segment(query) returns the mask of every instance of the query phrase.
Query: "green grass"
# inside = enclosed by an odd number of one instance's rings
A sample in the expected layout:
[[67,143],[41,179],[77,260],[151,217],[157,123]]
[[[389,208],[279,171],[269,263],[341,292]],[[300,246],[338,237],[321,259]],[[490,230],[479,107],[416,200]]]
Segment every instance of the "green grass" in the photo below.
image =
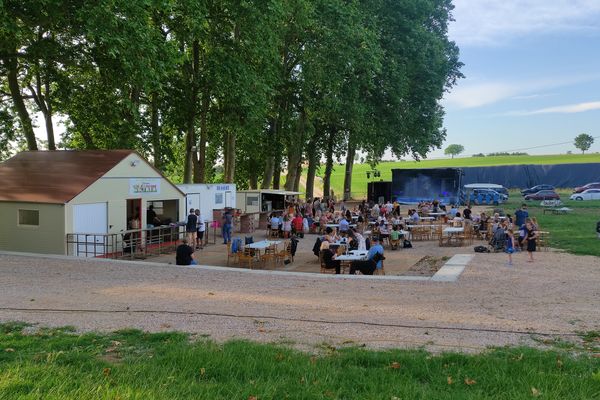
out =
[[[591,163],[600,162],[600,153],[584,154],[572,154],[529,156],[507,156],[485,157],[469,157],[450,159],[446,159],[424,160],[419,162],[413,161],[383,162],[376,167],[381,173],[380,180],[389,181],[392,179],[391,169],[431,168],[472,167],[529,164],[554,164],[577,163]],[[355,164],[353,169],[352,186],[352,197],[359,199],[366,197],[367,186],[368,180],[365,173],[372,168],[367,164]],[[336,195],[341,195],[343,191],[344,176],[345,166],[337,163],[331,177],[332,187]],[[320,173],[324,171],[322,166]]]
[[237,341],[219,345],[207,340],[191,342],[189,336],[179,333],[150,334],[132,330],[106,334],[79,334],[63,330],[22,331],[23,326],[18,324],[0,324],[0,399],[95,399],[179,399],[420,399],[530,399],[536,397],[543,399],[587,399],[600,398],[600,360],[585,352],[569,352],[559,349],[544,351],[527,348],[500,348],[473,355],[451,353],[435,355],[419,350],[369,351],[357,348],[339,349],[323,346],[313,355],[280,346]]
[[[527,201],[530,216],[536,217],[542,230],[550,232],[550,243],[552,247],[565,250],[572,254],[600,256],[600,241],[596,234],[596,224],[600,219],[600,201],[580,201],[568,200],[572,191],[559,191],[564,206],[573,209],[569,214],[561,215],[543,214],[543,209],[540,205],[541,201]],[[503,207],[507,213],[514,215],[515,210],[524,202],[519,192],[511,190],[509,201]]]

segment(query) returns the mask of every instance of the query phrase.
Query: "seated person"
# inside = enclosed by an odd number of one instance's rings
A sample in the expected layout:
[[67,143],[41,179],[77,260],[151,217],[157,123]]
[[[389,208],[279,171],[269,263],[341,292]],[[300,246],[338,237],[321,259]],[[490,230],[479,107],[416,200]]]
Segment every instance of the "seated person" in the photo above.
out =
[[177,247],[176,252],[176,265],[198,265],[196,260],[194,258],[194,249],[188,245],[188,242],[186,238],[183,238],[181,244]]
[[363,235],[356,230],[356,228],[354,228],[352,229],[354,238],[357,242],[358,244],[358,250],[366,250],[366,241]]
[[389,238],[390,234],[390,230],[389,232],[387,221],[386,222],[385,220],[380,223],[379,232],[379,237],[382,242],[385,239]]
[[467,208],[465,208],[463,212],[463,216],[465,220],[471,220],[472,215],[472,211],[470,207],[471,206],[467,206]]
[[302,233],[304,230],[304,222],[302,216],[298,213],[292,221],[292,232],[296,234]]
[[349,223],[347,219],[343,218],[342,218],[339,223],[339,231],[340,233],[344,233],[348,232],[349,228]]
[[341,265],[340,261],[335,259],[336,255],[330,248],[330,243],[326,240],[321,243],[320,251],[321,255],[321,259],[323,263],[324,268],[329,269],[335,269],[336,274],[340,274]]
[[323,240],[326,241],[328,241],[330,243],[334,243],[338,241],[339,239],[340,238],[336,235],[331,227],[327,227],[325,230],[325,235]]
[[279,230],[280,223],[280,219],[275,215],[273,214],[270,221],[271,229],[277,231]]
[[454,218],[456,215],[458,211],[457,207],[453,204],[452,203],[451,208],[449,212],[448,211],[449,217]]
[[460,212],[456,212],[455,216],[452,221],[453,225],[453,227],[462,227],[463,225],[463,219],[461,216]]
[[401,235],[399,231],[397,226],[394,226],[393,229],[390,234],[390,243],[391,247],[393,250],[398,248],[400,244],[400,237]]
[[372,275],[376,269],[381,269],[383,265],[384,254],[384,250],[377,238],[373,238],[371,246],[368,253],[366,261],[356,261],[351,264],[350,274],[355,274],[358,270],[364,275]]

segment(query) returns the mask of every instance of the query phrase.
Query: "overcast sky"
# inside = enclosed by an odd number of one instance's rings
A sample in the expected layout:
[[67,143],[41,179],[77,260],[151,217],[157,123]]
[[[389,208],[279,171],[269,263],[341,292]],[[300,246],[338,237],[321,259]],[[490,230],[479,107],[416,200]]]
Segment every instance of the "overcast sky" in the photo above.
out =
[[[593,136],[600,136],[600,0],[455,0],[454,21],[450,27],[450,38],[458,44],[464,66],[462,71],[466,76],[443,101],[446,111],[447,144],[456,143],[465,145],[465,154],[486,153],[497,151],[510,151],[571,141],[578,133],[587,133]],[[563,153],[575,149],[571,144],[524,150],[531,154]],[[600,151],[600,137],[589,150]],[[443,151],[435,151],[431,156],[441,156]]]

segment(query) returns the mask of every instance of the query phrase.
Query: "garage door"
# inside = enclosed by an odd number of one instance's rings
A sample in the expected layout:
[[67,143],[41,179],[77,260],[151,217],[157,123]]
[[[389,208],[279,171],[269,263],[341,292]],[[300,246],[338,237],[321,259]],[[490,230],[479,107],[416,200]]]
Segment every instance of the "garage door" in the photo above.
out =
[[73,205],[73,233],[77,234],[76,238],[77,242],[75,255],[86,257],[92,257],[104,255],[107,250],[105,247],[106,237],[101,235],[108,233],[108,226],[107,203],[92,203],[92,204]]

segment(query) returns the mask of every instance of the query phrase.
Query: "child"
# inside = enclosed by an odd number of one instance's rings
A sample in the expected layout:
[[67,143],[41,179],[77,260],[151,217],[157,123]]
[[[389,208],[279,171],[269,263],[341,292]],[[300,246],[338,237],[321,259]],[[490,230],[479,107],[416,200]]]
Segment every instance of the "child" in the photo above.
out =
[[533,254],[536,250],[536,246],[537,232],[533,225],[530,221],[526,223],[525,232],[525,238],[527,241],[527,250],[529,257],[528,263],[534,263]]
[[390,234],[390,242],[391,248],[392,250],[396,250],[399,246],[400,240],[400,233],[398,230],[398,226],[394,224],[392,232]]
[[514,252],[515,247],[514,244],[514,234],[512,229],[508,229],[506,232],[507,236],[506,247],[506,252],[508,255],[508,265],[511,266],[513,265],[512,260],[512,255]]

